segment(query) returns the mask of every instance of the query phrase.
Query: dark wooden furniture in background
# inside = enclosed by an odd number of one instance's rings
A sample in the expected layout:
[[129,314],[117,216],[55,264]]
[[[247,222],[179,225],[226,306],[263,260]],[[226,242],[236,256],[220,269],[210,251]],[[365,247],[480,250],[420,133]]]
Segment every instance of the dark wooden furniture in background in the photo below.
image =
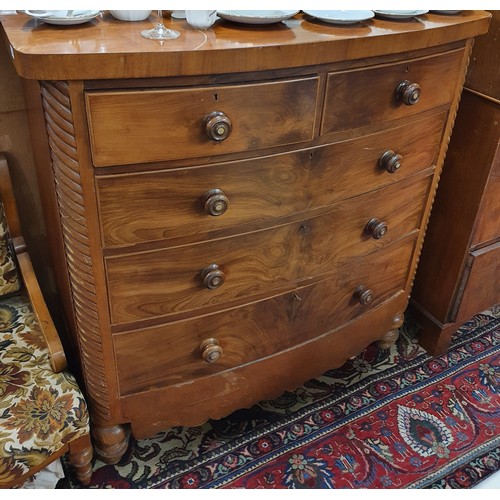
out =
[[493,11],[492,23],[488,34],[478,39],[474,47],[462,97],[425,241],[412,295],[413,311],[421,324],[420,343],[434,355],[446,350],[455,331],[474,315],[500,302],[500,11]]
[[61,296],[73,337],[77,342],[91,409],[96,447],[105,462],[117,462],[126,447],[125,423],[140,438],[174,425],[195,425],[281,393],[343,362],[377,340],[386,348],[396,337],[407,305],[427,221],[453,123],[474,36],[488,30],[489,14],[468,10],[457,16],[429,15],[405,22],[375,19],[357,27],[334,27],[301,16],[270,27],[242,26],[221,21],[205,33],[189,28],[183,21],[171,21],[182,36],[159,45],[138,35],[150,22],[122,23],[106,15],[86,25],[68,30],[37,24],[24,15],[3,17],[2,24],[18,73],[26,80],[38,174]]

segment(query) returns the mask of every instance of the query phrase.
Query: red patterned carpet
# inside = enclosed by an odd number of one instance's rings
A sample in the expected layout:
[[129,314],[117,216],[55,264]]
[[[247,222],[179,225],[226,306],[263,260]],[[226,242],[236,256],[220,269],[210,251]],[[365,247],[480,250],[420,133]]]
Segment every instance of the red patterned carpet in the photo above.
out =
[[[119,465],[111,466],[96,462],[91,488],[434,488],[468,488],[499,469],[500,457],[500,365],[499,361],[500,307],[496,307],[477,316],[462,327],[451,348],[442,356],[431,358],[416,343],[416,325],[410,321],[406,322],[396,345],[386,352],[372,345],[362,354],[339,369],[330,371],[273,401],[267,401],[196,428],[175,428],[152,439],[137,441],[132,439],[128,450]],[[71,479],[58,487],[77,487]]]

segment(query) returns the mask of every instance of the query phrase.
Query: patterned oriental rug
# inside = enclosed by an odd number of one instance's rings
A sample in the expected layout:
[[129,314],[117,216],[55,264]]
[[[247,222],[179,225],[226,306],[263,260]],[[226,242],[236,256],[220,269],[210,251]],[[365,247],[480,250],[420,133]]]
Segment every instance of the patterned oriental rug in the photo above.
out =
[[[249,409],[237,411],[226,418],[194,428],[178,427],[159,434],[154,439],[138,440],[132,439],[128,450],[118,465],[112,466],[96,461],[91,488],[465,488],[469,488],[500,468],[500,365],[499,360],[500,306],[496,306],[463,325],[446,354],[431,359],[416,342],[416,324],[407,318],[397,344],[388,350],[380,350],[374,345],[339,369],[332,370],[273,401],[264,401]],[[78,488],[70,476],[57,486]]]

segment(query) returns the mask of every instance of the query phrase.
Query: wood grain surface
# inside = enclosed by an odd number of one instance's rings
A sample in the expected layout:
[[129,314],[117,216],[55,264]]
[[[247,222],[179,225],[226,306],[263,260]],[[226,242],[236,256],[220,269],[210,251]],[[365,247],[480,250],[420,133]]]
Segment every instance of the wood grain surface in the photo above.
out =
[[[335,268],[382,248],[416,230],[420,227],[423,206],[429,187],[430,179],[428,171],[415,179],[411,178],[378,191],[343,201],[333,206],[330,212],[314,218],[305,218],[301,221],[235,237],[218,239],[198,244],[106,258],[111,315],[113,323],[122,323],[164,316],[211,306],[226,306],[231,300],[248,301],[254,295],[282,287],[294,287],[296,282],[334,272]],[[200,272],[212,263],[218,264],[227,277],[225,283],[215,291],[203,287]],[[389,228],[384,238],[376,240],[364,233],[365,226],[373,216],[385,221]]]
[[[93,158],[95,166],[104,166],[217,155],[239,151],[249,151],[267,147],[292,144],[312,140],[318,87],[318,77],[304,79],[243,85],[164,90],[150,90],[118,92],[89,92],[86,96]],[[214,111],[222,112],[232,121],[232,131],[228,138],[220,142],[215,142],[208,137],[203,128],[203,117]]]
[[257,401],[275,398],[282,394],[284,389],[292,390],[309,379],[320,375],[333,367],[340,366],[350,357],[361,351],[382,336],[380,332],[385,332],[391,329],[396,315],[406,306],[407,298],[406,293],[400,293],[376,307],[369,309],[354,320],[315,338],[255,362],[216,374],[198,378],[194,385],[191,381],[164,387],[156,387],[149,390],[122,397],[123,412],[130,418],[133,434],[139,438],[153,435],[160,430],[175,425],[199,425],[209,418],[220,418],[238,409],[249,407]]
[[[413,60],[403,61],[394,64],[377,67],[330,74],[327,83],[325,107],[321,130],[325,134],[347,129],[353,129],[416,114],[441,105],[451,103],[456,83],[456,74],[461,65],[464,50],[456,50],[442,55]],[[417,103],[409,106],[396,100],[396,88],[404,80],[419,84],[421,88],[421,97]]]
[[[364,312],[379,305],[401,290],[407,275],[409,258],[414,247],[415,238],[408,238],[402,243],[394,245],[384,251],[357,261],[354,272],[348,265],[338,270],[334,277],[309,286],[300,287],[289,293],[227,311],[137,331],[114,335],[121,394],[127,394],[163,385],[180,384],[249,363],[303,343],[356,318]],[[213,364],[203,361],[199,347],[203,340],[212,337],[218,340],[223,350],[223,356]],[[354,297],[354,291],[360,283],[373,290],[375,298],[369,306],[362,306]]]
[[32,79],[74,80],[155,77],[253,71],[297,67],[373,57],[390,52],[394,54],[431,47],[469,38],[487,31],[491,15],[483,11],[466,10],[455,16],[428,14],[406,22],[376,19],[351,27],[329,25],[307,18],[300,14],[290,20],[270,26],[247,26],[219,20],[210,31],[193,30],[184,20],[166,20],[168,26],[181,32],[180,38],[161,44],[141,38],[140,31],[152,27],[154,19],[134,23],[116,21],[108,12],[90,22],[67,29],[53,26],[32,19],[26,15],[3,15],[0,19],[11,49],[14,65],[21,76]]
[[[388,131],[330,145],[296,152],[262,157],[248,160],[184,169],[102,176],[96,177],[104,246],[124,246],[191,235],[199,239],[222,234],[225,228],[262,221],[272,224],[273,219],[325,207],[343,198],[355,196],[405,179],[433,165],[435,161],[446,114],[439,115]],[[201,201],[203,194],[213,188],[222,188],[229,200],[229,209],[221,216],[210,216],[204,210]],[[402,167],[395,173],[388,173],[377,164],[385,150],[392,150],[403,156]]]

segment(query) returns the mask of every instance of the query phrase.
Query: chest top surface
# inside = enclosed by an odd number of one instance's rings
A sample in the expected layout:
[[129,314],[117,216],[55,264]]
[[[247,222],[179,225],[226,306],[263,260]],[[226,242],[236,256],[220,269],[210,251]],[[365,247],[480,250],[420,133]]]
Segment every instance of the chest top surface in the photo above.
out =
[[220,20],[208,31],[195,30],[182,20],[165,20],[166,24],[181,32],[180,38],[162,43],[144,39],[140,35],[141,30],[151,26],[151,19],[139,22],[123,22],[115,20],[107,11],[88,23],[69,27],[52,26],[33,19],[24,14],[6,15],[0,16],[4,35],[17,71],[23,78],[45,80],[73,80],[160,77],[268,70],[306,66],[371,57],[389,53],[395,54],[463,40],[487,32],[491,13],[471,10],[452,16],[427,14],[406,22],[376,19],[352,27],[327,25],[300,14],[289,20],[272,25],[262,26],[242,25]]

